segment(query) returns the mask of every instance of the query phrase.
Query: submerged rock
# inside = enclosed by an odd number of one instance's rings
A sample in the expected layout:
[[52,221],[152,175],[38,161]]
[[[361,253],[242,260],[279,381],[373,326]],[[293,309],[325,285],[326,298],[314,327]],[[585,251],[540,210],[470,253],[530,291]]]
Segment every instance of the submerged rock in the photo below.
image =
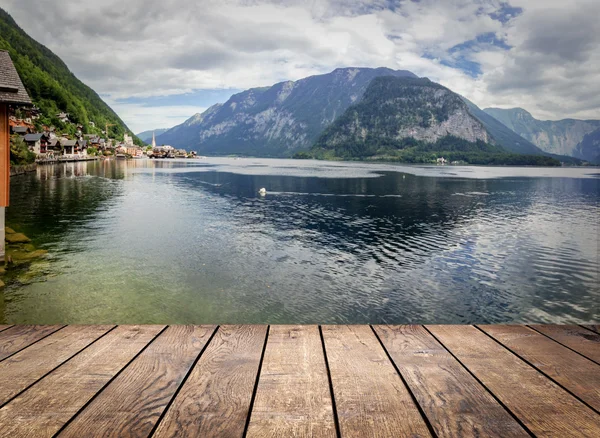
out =
[[11,234],[6,234],[5,239],[8,243],[12,244],[17,243],[27,243],[31,241],[28,237],[21,233],[9,233]]
[[8,227],[5,227],[5,233],[8,234],[15,234],[15,232],[12,228]]
[[32,251],[30,251],[19,249],[8,249],[7,253],[11,258],[13,263],[16,263],[25,261],[29,261],[46,255],[48,251],[40,249]]

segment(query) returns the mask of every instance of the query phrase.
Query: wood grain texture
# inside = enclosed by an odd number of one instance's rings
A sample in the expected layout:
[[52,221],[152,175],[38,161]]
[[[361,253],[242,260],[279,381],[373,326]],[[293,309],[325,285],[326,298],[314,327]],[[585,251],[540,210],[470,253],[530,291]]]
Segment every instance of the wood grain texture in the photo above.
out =
[[6,359],[0,363],[0,406],[56,367],[61,364],[99,338],[114,326],[84,326],[72,325],[64,328]]
[[59,437],[73,437],[77,438],[86,436],[103,437],[147,437],[179,386],[215,330],[217,326],[170,326],[116,378],[60,433]]
[[51,437],[71,418],[116,374],[162,330],[165,326],[119,326],[27,390],[0,409],[0,437]]
[[600,412],[600,366],[527,327],[511,325],[481,325],[480,328],[517,354],[523,358],[594,408]]
[[336,433],[329,384],[323,350],[318,326],[271,326],[255,400],[246,437],[335,437]]
[[532,433],[538,436],[563,438],[570,437],[600,437],[600,416],[543,375],[473,326],[426,326],[480,381],[519,418]]
[[322,329],[330,371],[340,429],[342,437],[429,437],[430,433],[407,389],[369,326],[323,326]]
[[530,325],[535,329],[560,343],[595,361],[600,364],[600,334],[596,334],[584,328],[574,325]]
[[499,403],[464,368],[454,357],[421,326],[375,326],[374,328],[425,413],[438,437],[529,437],[529,435]]
[[244,431],[258,371],[267,329],[267,326],[246,326],[221,326],[202,355],[159,424],[153,437],[241,437]]
[[582,326],[597,333],[600,333],[600,325],[594,325],[587,324]]
[[3,331],[13,326],[9,325],[0,325],[0,331]]
[[64,326],[58,325],[54,325],[50,326],[46,325],[17,325],[1,332],[0,333],[0,361],[30,345],[50,334],[62,328]]

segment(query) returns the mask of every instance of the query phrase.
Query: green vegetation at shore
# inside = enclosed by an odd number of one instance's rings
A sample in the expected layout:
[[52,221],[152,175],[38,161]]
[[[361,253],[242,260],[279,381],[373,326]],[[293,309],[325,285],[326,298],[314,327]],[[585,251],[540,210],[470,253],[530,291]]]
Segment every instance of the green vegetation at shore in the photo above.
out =
[[12,135],[10,141],[10,163],[12,166],[17,165],[21,165],[34,163],[36,158],[35,153],[31,152],[22,137],[18,135]]
[[560,166],[562,162],[552,157],[537,155],[525,155],[506,152],[502,148],[479,141],[475,142],[469,142],[458,137],[446,136],[433,143],[429,143],[412,138],[392,139],[373,136],[368,136],[362,141],[356,141],[341,144],[333,148],[328,148],[318,143],[310,150],[296,153],[293,158],[302,159],[349,160],[370,160],[395,161],[409,163],[436,163],[438,159],[443,157],[447,162],[454,162],[479,165],[523,165],[546,166]]
[[31,239],[22,233],[17,232],[9,227],[5,228],[6,238],[6,260],[5,264],[0,265],[0,289],[10,283],[25,284],[40,275],[37,269],[32,268],[32,262],[43,259],[47,254],[47,250],[38,249],[31,243]]

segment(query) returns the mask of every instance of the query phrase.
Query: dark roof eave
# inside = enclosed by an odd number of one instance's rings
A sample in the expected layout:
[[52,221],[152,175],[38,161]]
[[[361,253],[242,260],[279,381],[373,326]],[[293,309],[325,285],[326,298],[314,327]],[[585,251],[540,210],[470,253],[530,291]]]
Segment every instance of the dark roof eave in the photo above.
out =
[[5,99],[0,97],[0,104],[5,104],[13,106],[26,107],[30,107],[34,106],[32,102],[30,101],[28,102],[16,100],[11,100]]

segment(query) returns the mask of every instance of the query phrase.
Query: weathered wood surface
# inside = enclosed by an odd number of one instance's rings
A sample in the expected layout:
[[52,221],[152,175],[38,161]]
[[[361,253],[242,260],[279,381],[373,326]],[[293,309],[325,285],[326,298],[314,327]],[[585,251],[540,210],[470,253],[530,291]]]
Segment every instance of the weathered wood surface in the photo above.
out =
[[532,325],[531,327],[558,342],[586,357],[600,364],[600,334],[596,334],[584,328],[578,326],[572,325],[556,326],[558,325]]
[[7,329],[11,327],[11,325],[0,325],[0,332]]
[[15,353],[29,346],[37,341],[64,327],[59,325],[49,326],[21,325],[12,327],[0,332],[0,361],[5,359]]
[[375,330],[423,410],[438,437],[529,437],[529,435],[511,416],[443,346],[421,326],[376,326]]
[[548,376],[585,402],[598,412],[600,412],[600,366],[586,358],[568,349],[535,331],[527,327],[511,325],[487,325],[480,328],[539,370]]
[[431,436],[426,424],[406,387],[388,359],[383,349],[369,326],[323,326],[322,331],[328,359],[341,434],[345,437],[425,437]]
[[196,365],[156,430],[154,437],[241,437],[245,429],[267,331],[267,326],[222,326],[216,334]]
[[9,400],[23,390],[82,350],[110,330],[114,326],[82,326],[72,325],[58,331],[25,349],[0,362],[0,406],[4,405]]
[[584,325],[582,326],[597,333],[600,333],[600,325],[591,325],[587,324],[589,325]]
[[489,337],[474,327],[468,326],[435,326],[426,326],[483,384],[509,409],[513,412],[534,435],[548,437],[600,437],[600,416],[588,407]]
[[51,437],[68,421],[123,368],[162,330],[162,326],[119,326],[62,366],[58,368],[0,409],[0,437],[14,438],[19,437]]
[[336,432],[328,379],[321,339],[318,326],[271,326],[269,333],[269,337],[247,435],[249,437],[336,437]]
[[600,340],[592,326],[433,326],[426,326],[50,326],[0,326],[0,424],[0,437],[279,437],[415,437],[419,436],[456,437],[600,437],[600,365],[594,362]]
[[157,421],[217,326],[171,326],[142,353],[116,378],[60,433],[60,437],[81,437],[98,435],[100,430],[103,437],[145,437],[149,435]]

